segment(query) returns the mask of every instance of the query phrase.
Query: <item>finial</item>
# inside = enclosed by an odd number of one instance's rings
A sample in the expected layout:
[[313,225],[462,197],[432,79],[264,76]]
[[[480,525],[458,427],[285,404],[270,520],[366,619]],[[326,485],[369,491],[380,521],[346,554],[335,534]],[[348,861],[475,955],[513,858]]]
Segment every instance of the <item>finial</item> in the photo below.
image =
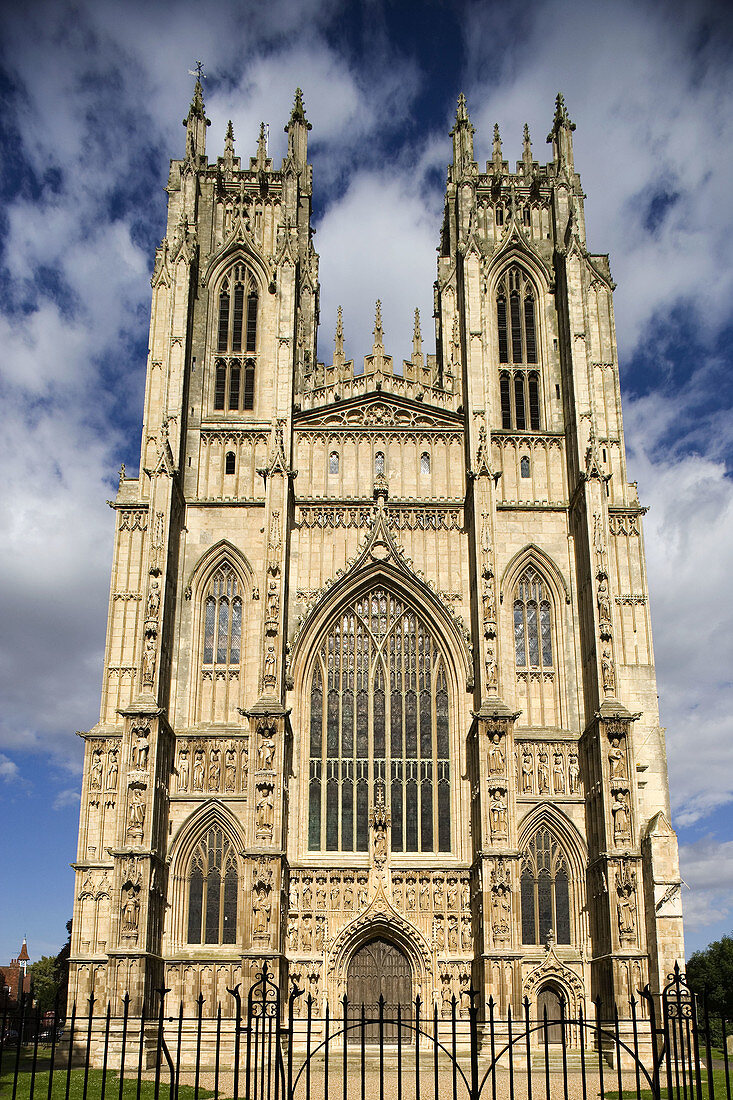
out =
[[502,147],[499,127],[498,122],[494,124],[493,139],[492,158],[494,171],[501,174],[502,168]]
[[310,123],[308,123],[306,117],[302,90],[298,86],[295,91],[294,100],[294,104],[291,113],[290,122],[302,122],[306,124],[308,131],[312,128]]
[[413,344],[412,363],[413,367],[418,368],[423,366],[422,343],[420,316],[419,309],[416,307],[414,315]]
[[337,311],[337,323],[335,335],[334,366],[343,367],[345,362],[344,343],[343,316],[342,308],[339,304]]
[[233,154],[234,152],[234,132],[231,118],[228,122],[225,138],[225,152]]
[[267,160],[267,140],[266,127],[264,121],[260,125],[260,129],[258,139],[256,160],[258,168],[264,168]]
[[467,108],[467,102],[464,93],[462,92],[458,96],[456,115],[456,122],[467,122],[469,119]]
[[531,175],[533,162],[529,127],[527,123],[524,124],[523,141],[523,162],[525,175]]
[[373,331],[374,337],[374,345],[375,347],[383,345],[383,333],[381,311],[381,300],[377,299],[375,311],[375,327]]
[[576,129],[575,124],[571,122],[566,108],[563,94],[559,91],[556,97],[554,123],[554,127],[567,126],[573,131]]
[[187,117],[183,121],[183,125],[187,128],[186,151],[186,159],[205,155],[205,128],[210,125],[210,120],[206,118],[201,80],[206,78],[202,72],[202,61],[196,61],[196,70],[189,70],[189,74],[197,76],[193,96]]

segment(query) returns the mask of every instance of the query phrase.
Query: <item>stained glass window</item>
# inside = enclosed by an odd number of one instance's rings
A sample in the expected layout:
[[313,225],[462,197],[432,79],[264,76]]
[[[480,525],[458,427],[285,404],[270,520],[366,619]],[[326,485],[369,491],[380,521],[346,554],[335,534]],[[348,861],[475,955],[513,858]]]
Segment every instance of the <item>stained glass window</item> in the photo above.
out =
[[516,669],[553,669],[553,657],[551,609],[548,591],[540,575],[530,566],[522,575],[518,584],[513,607],[515,651]]
[[548,828],[541,827],[523,852],[520,886],[522,941],[524,945],[539,945],[545,943],[551,930],[559,944],[567,945],[571,943],[569,874],[567,860],[561,846]]
[[203,665],[238,666],[241,658],[242,608],[240,584],[237,576],[227,562],[223,563],[216,572],[210,581],[204,603],[204,630]]
[[[385,799],[391,818],[392,851],[418,852],[451,851],[449,732],[449,702],[444,658],[427,625],[405,601],[380,586],[358,598],[331,623],[318,653],[310,685],[310,755],[308,847],[312,850],[367,851],[369,842],[369,811],[379,795]],[[325,797],[321,779],[325,776]]]
[[238,868],[236,853],[227,836],[219,826],[212,826],[198,844],[191,859],[188,877],[188,905],[187,938],[189,943],[224,944],[235,944],[237,939],[237,914]]

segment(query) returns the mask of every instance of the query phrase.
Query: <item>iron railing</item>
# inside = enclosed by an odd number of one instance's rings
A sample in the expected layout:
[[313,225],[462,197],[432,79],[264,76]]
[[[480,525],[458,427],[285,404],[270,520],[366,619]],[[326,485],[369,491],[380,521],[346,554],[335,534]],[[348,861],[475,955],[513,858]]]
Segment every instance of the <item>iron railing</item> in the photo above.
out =
[[[697,999],[677,967],[661,996],[654,998],[647,987],[629,1002],[630,1015],[621,1016],[616,1006],[604,1012],[600,1001],[571,1017],[561,997],[557,1017],[534,1016],[526,998],[519,1013],[500,1015],[492,998],[485,1002],[474,989],[448,1002],[389,1006],[382,997],[372,1006],[350,1004],[346,997],[319,1016],[314,998],[295,988],[287,1001],[266,965],[244,998],[237,987],[228,991],[231,1000],[209,1017],[204,995],[197,997],[195,1014],[171,1013],[167,988],[156,990],[154,1006],[144,1005],[140,1015],[132,1015],[129,996],[124,996],[119,1014],[90,995],[83,1014],[75,1006],[64,1020],[59,1005],[46,1014],[27,997],[2,1008],[0,1038],[0,1088],[14,1100],[178,1100],[229,1097],[238,1100],[483,1100],[587,1100],[626,1097],[647,1100],[731,1100],[727,1020],[710,1015],[706,998]],[[723,1046],[714,1058],[713,1033]]]

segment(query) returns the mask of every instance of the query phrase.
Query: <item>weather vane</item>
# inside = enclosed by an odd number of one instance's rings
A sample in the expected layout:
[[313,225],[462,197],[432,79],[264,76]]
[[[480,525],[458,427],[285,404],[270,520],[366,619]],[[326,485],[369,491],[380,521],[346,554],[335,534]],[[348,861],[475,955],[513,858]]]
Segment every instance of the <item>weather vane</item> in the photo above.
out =
[[199,82],[203,79],[207,79],[205,75],[202,71],[203,67],[203,62],[199,59],[195,64],[196,67],[195,70],[188,70],[189,75],[196,75]]

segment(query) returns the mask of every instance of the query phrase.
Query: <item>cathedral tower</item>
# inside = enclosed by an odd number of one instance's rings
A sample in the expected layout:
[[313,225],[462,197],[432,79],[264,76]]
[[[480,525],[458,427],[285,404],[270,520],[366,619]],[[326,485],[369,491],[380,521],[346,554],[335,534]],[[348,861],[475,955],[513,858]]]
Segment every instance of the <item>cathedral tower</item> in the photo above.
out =
[[312,245],[309,125],[299,89],[287,126],[288,151],[279,169],[269,158],[263,125],[255,155],[242,164],[229,123],[222,155],[209,162],[203,90],[198,80],[186,120],[185,158],[170,162],[167,230],[155,258],[140,473],[120,480],[100,721],[86,738],[69,995],[116,999],[129,990],[132,1013],[162,984],[191,1011],[200,993],[212,1017],[267,959],[283,986],[306,988],[317,1001],[370,1000],[376,966],[393,974],[396,999],[447,1002],[473,984],[505,1010],[564,996],[573,1014],[597,997],[622,1003],[647,981],[654,992],[683,953],[676,838],[671,830],[663,732],[659,725],[640,507],[635,485],[627,480],[609,262],[586,249],[582,188],[573,164],[573,125],[558,95],[548,165],[535,162],[526,126],[522,158],[511,171],[495,127],[491,158],[480,172],[465,99],[457,106],[434,293],[435,353],[426,352],[416,312],[412,357],[398,366],[387,352],[378,301],[372,348],[358,365],[346,360],[340,309],[332,363],[317,360],[318,258]]

